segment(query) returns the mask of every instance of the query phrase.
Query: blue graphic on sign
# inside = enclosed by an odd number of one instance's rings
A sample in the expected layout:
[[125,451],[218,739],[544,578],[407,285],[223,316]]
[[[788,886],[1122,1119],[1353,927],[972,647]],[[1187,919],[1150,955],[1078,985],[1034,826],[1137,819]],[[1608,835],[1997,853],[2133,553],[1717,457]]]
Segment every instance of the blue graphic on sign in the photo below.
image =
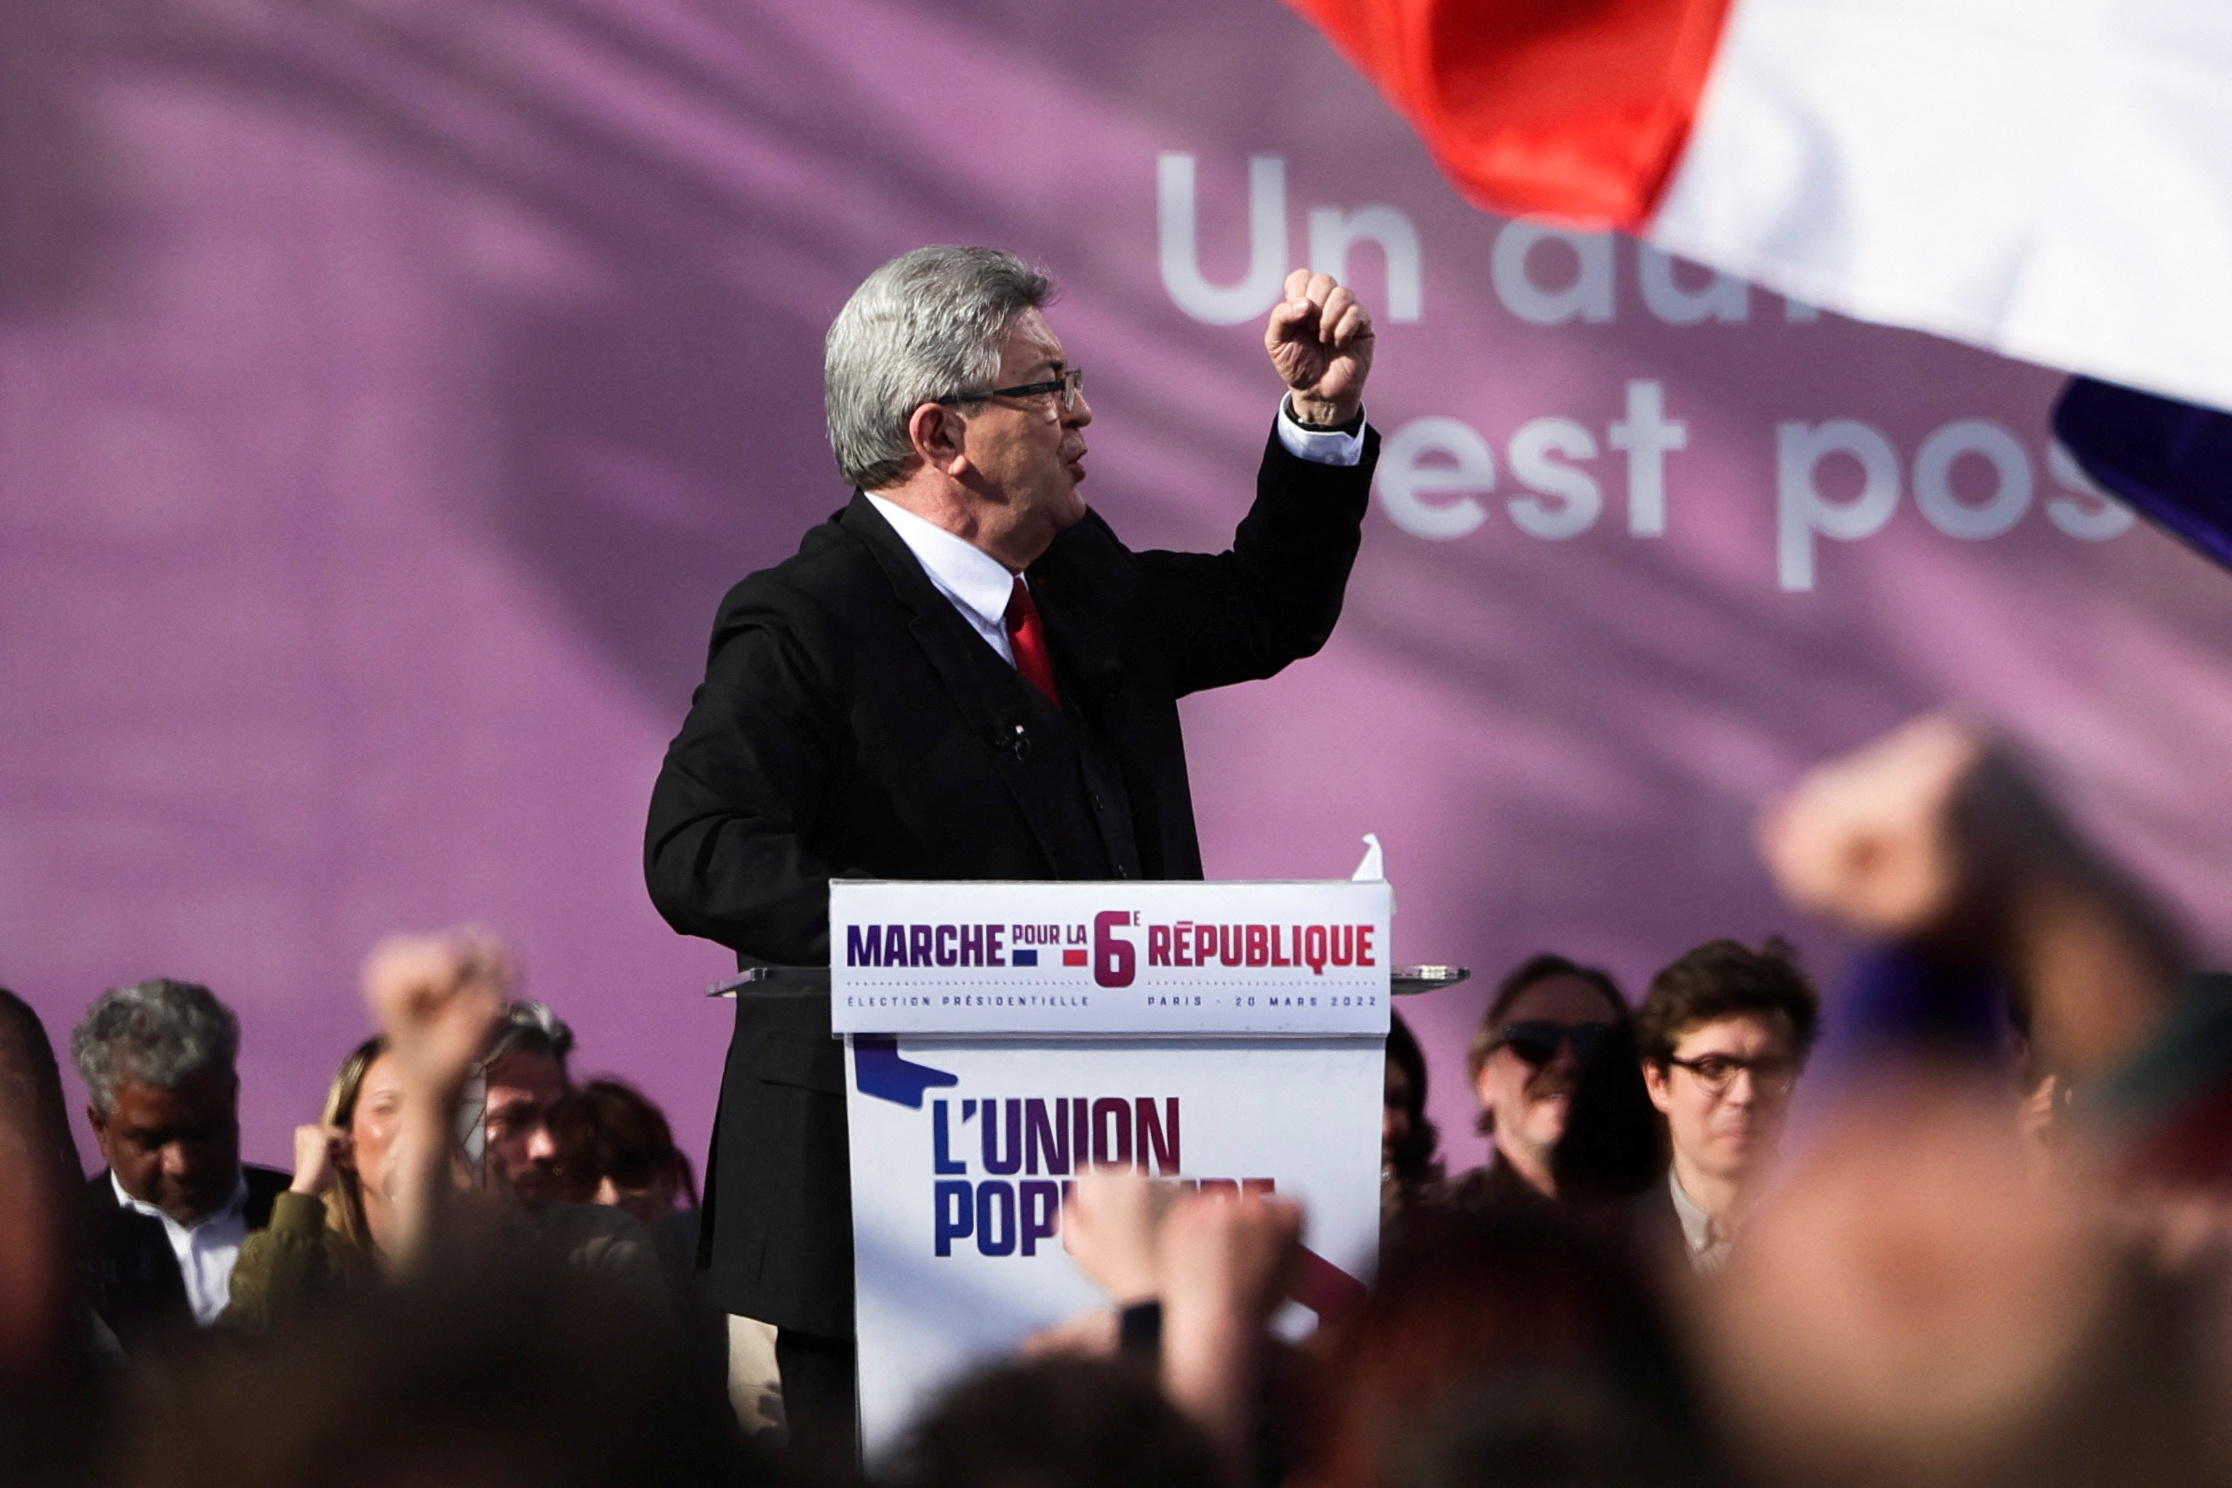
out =
[[958,1075],[905,1059],[898,1053],[896,1036],[855,1034],[853,1040],[857,1090],[862,1094],[921,1110],[926,1089],[957,1085]]

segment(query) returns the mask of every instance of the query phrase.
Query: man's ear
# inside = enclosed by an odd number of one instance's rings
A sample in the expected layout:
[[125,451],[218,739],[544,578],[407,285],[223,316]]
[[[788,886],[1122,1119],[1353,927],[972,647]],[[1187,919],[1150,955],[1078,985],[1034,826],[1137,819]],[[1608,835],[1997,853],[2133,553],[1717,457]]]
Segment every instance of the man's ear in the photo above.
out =
[[1645,1059],[1640,1065],[1647,1093],[1655,1108],[1662,1114],[1669,1112],[1672,1103],[1666,1067],[1653,1060]]
[[84,1109],[87,1120],[98,1142],[105,1143],[106,1133],[106,1118],[97,1105],[89,1102]]
[[927,402],[917,406],[908,420],[909,439],[915,453],[930,467],[951,476],[958,476],[965,467],[967,459],[965,451],[966,420],[947,405]]

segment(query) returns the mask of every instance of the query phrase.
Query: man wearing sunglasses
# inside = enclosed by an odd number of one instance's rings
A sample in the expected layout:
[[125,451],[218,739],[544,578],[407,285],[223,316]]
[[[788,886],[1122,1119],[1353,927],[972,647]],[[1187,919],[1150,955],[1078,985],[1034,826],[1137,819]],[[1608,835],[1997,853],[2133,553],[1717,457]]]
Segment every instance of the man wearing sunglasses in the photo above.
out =
[[1526,961],[1498,984],[1469,1052],[1469,1068],[1480,1109],[1479,1130],[1493,1138],[1496,1150],[1491,1162],[1452,1181],[1446,1198],[1455,1208],[1478,1209],[1552,1202],[1559,1197],[1551,1159],[1566,1126],[1583,1067],[1601,1039],[1630,1018],[1625,998],[1607,973],[1546,952]]
[[1692,1267],[1706,1275],[1721,1269],[1772,1168],[1793,1090],[1817,1034],[1819,996],[1779,939],[1754,950],[1725,938],[1699,946],[1659,972],[1637,1016],[1637,1038],[1646,1090],[1666,1123],[1671,1160],[1665,1187],[1642,1195],[1642,1229],[1671,1247],[1676,1233]]
[[[734,948],[742,964],[827,965],[830,879],[1195,879],[1202,876],[1176,700],[1202,689],[1268,676],[1322,646],[1334,625],[1355,555],[1378,443],[1361,410],[1374,344],[1370,315],[1331,277],[1296,270],[1267,320],[1263,344],[1285,394],[1271,418],[1251,506],[1223,554],[1133,551],[1085,501],[1087,384],[1048,316],[1051,281],[1009,252],[937,246],[904,254],[871,274],[839,313],[827,337],[824,372],[829,438],[852,499],[787,561],[742,580],[721,606],[705,676],[655,785],[645,845],[650,896],[672,926]],[[797,1444],[838,1457],[852,1429],[852,1272],[842,1063],[824,992],[740,997],[707,1182],[709,1289],[732,1313],[776,1323],[785,1399]],[[1158,404],[1172,389],[1166,365],[1141,370],[1142,396]]]

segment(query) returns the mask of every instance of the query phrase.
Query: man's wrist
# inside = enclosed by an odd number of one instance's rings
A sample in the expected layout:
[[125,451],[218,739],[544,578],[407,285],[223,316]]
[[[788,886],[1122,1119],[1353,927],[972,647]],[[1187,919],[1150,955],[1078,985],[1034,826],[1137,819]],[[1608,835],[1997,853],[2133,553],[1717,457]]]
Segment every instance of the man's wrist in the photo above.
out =
[[1297,417],[1293,400],[1282,398],[1274,427],[1279,445],[1291,456],[1312,463],[1341,466],[1355,466],[1362,461],[1364,443],[1363,413],[1359,405],[1348,427],[1307,425]]
[[1287,416],[1307,433],[1360,433],[1363,421],[1361,401],[1345,407],[1334,402],[1303,398],[1289,392],[1285,407]]

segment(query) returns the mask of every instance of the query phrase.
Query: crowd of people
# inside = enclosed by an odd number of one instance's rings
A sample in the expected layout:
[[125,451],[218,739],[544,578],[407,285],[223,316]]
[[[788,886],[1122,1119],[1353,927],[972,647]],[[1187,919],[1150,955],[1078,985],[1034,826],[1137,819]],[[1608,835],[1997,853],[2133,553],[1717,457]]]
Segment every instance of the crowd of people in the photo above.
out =
[[1453,1179],[1443,1179],[1422,1102],[1426,1071],[1416,1039],[1398,1013],[1389,1042],[1383,1133],[1383,1210],[1393,1217],[1422,1207],[1471,1212],[1563,1210],[1626,1224],[1644,1247],[1682,1257],[1701,1273],[1720,1270],[1772,1169],[1798,1077],[1812,1049],[1820,1017],[1819,994],[1780,941],[1754,949],[1724,938],[1692,949],[1657,973],[1640,1007],[1632,1007],[1610,974],[1551,952],[1531,957],[1496,985],[1468,1052],[1467,1067],[1479,1105],[1478,1129],[1494,1141],[1494,1159]]
[[[1064,1246],[1109,1305],[1042,1333],[938,1399],[888,1460],[860,1466],[787,1450],[774,1371],[735,1366],[752,1341],[699,1290],[695,1174],[655,1104],[619,1079],[575,1079],[573,1034],[546,1006],[520,1000],[502,944],[473,931],[391,940],[368,959],[363,992],[376,1033],[341,1058],[322,1111],[296,1130],[291,1174],[240,1161],[236,1016],[205,986],[157,978],[99,996],[67,1038],[103,1170],[84,1179],[48,1033],[18,997],[0,1007],[0,1474],[12,1483],[848,1483],[867,1470],[895,1488],[1035,1484],[1367,1485],[1739,1483],[2188,1484],[2232,1480],[2232,979],[2192,974],[2176,935],[1985,735],[1933,718],[1814,773],[1763,819],[1762,850],[1794,909],[1828,916],[1866,947],[1826,997],[1783,943],[1711,939],[1671,959],[1634,1000],[1606,972],[1545,952],[1497,981],[1463,1063],[1494,1157],[1448,1175],[1425,1106],[1432,1061],[1399,1016],[1387,1044],[1381,1265],[1361,1305],[1295,1345],[1269,1327],[1293,1277],[1309,1215],[1279,1195],[1180,1192],[1125,1170],[1083,1176],[1064,1215]],[[1805,1132],[1784,1138],[1801,1093]]]

